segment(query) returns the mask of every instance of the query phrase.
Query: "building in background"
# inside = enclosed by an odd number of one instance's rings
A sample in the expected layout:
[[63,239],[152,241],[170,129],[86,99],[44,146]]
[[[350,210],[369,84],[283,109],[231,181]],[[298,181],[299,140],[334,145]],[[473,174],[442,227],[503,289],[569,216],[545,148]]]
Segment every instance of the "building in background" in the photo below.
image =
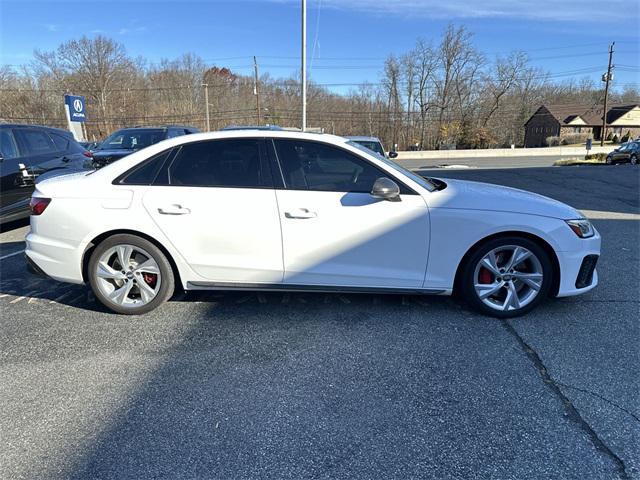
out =
[[[541,105],[524,125],[525,131],[524,147],[541,147],[556,144],[565,144],[584,143],[589,136],[595,140],[600,140],[602,133],[603,108],[599,106],[584,110],[570,105]],[[640,104],[633,104],[629,105],[612,105],[607,112],[607,136],[616,137],[620,141],[623,137],[636,138],[640,135]]]

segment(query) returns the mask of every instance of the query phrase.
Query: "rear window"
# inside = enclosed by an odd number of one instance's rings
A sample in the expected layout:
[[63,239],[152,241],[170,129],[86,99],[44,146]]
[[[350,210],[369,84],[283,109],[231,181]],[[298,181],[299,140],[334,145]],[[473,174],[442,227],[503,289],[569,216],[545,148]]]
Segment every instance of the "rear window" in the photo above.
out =
[[359,144],[370,150],[383,156],[385,155],[385,153],[380,143],[379,142],[362,140],[356,140],[354,142]]
[[98,146],[97,150],[126,149],[136,150],[144,148],[159,142],[165,139],[167,135],[166,129],[123,129],[114,133]]
[[49,135],[53,141],[58,151],[64,151],[68,150],[70,140],[60,135],[52,133],[49,134]]

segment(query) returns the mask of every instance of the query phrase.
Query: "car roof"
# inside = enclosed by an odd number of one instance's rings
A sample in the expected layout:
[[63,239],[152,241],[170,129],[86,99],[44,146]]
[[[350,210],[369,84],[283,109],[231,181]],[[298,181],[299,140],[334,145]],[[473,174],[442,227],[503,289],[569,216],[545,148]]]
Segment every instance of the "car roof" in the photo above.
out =
[[162,125],[158,126],[154,125],[144,126],[137,125],[139,126],[127,127],[123,127],[115,131],[128,130],[159,129],[180,128],[197,130],[197,128],[195,127],[183,125],[166,125],[162,126]]
[[55,127],[51,127],[42,125],[32,124],[26,124],[4,123],[0,123],[0,128],[36,128],[46,130],[57,133],[68,135],[72,135],[72,133],[68,130]]
[[354,141],[372,141],[381,143],[381,142],[377,137],[367,136],[345,136],[346,139]]

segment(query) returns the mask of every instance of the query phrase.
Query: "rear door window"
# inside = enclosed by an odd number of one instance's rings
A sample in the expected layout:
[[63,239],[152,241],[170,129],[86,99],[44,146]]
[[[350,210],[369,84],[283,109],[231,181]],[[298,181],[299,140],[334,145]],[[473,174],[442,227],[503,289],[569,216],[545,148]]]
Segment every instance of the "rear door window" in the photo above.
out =
[[259,139],[231,139],[227,140],[217,140],[189,143],[182,145],[167,171],[167,184],[178,186],[218,187],[257,188],[272,188],[273,184],[268,166],[265,161],[263,141]]

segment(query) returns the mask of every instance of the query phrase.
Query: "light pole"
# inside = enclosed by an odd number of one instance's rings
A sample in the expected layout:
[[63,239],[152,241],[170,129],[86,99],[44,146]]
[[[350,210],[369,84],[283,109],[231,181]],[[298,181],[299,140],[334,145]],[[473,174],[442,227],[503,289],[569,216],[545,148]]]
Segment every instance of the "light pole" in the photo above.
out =
[[209,105],[208,88],[208,84],[206,83],[202,83],[203,88],[204,86],[205,92],[205,104],[206,110],[205,108],[206,114],[206,125],[207,131],[210,131],[210,122]]
[[307,110],[306,98],[307,94],[307,80],[306,57],[306,23],[307,9],[306,0],[302,0],[302,37],[301,41],[302,45],[301,54],[301,86],[302,108],[302,122],[301,129],[303,132],[306,130]]

